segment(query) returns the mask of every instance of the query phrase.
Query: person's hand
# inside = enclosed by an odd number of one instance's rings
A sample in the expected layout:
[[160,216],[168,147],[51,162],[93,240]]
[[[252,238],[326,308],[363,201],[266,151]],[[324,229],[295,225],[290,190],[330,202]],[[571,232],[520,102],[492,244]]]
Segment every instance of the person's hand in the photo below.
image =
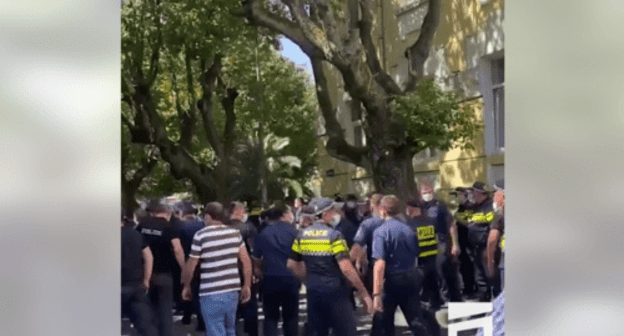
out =
[[372,316],[374,312],[374,304],[372,298],[368,294],[362,298],[363,309],[364,309],[367,314]]
[[184,286],[182,292],[182,300],[185,301],[191,301],[192,299],[192,295],[190,286]]
[[495,273],[495,269],[494,265],[488,265],[487,268],[487,275],[489,279],[495,278],[494,277]]
[[383,311],[383,304],[382,299],[380,295],[378,295],[374,297],[373,306],[373,314],[382,313]]
[[241,297],[240,299],[242,304],[244,304],[248,302],[251,298],[251,295],[250,286],[243,286],[241,290]]
[[150,285],[150,281],[148,280],[144,280],[143,282],[143,286],[146,292],[149,291]]
[[460,249],[458,245],[457,244],[453,244],[451,248],[451,256],[455,257],[460,255]]

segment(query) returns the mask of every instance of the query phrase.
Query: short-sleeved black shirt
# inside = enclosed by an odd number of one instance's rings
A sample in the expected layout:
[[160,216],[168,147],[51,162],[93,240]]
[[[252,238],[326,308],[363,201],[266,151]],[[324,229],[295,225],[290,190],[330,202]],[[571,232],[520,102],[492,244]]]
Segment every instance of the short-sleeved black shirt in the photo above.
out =
[[153,273],[168,273],[172,272],[173,268],[178,266],[173,251],[172,240],[180,237],[179,231],[167,220],[160,218],[149,217],[138,225],[137,229],[143,236],[150,248],[154,258],[154,264]]
[[136,284],[142,282],[143,274],[143,260],[142,251],[147,245],[141,234],[137,232],[134,228],[127,226],[121,228],[121,282],[122,286]]
[[250,246],[249,242],[253,243],[258,235],[258,231],[252,222],[248,221],[244,223],[238,220],[232,220],[229,227],[235,228],[239,230],[243,240],[247,249],[248,254],[251,255],[253,251],[252,250],[252,246]]

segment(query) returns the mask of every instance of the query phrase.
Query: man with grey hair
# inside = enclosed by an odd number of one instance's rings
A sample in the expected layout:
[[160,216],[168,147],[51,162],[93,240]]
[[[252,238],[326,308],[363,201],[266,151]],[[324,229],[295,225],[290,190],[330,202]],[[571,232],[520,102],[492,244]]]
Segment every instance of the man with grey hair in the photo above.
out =
[[349,297],[351,290],[350,286],[355,286],[361,297],[368,315],[372,313],[372,300],[365,288],[350,260],[348,247],[341,233],[335,229],[341,219],[340,206],[330,199],[322,198],[313,200],[310,204],[321,218],[310,226],[302,230],[294,241],[292,247],[292,253],[287,262],[287,267],[306,284],[308,311],[308,322],[315,335],[324,336],[328,335],[329,328],[333,328],[335,335],[356,336],[357,330],[354,309]]

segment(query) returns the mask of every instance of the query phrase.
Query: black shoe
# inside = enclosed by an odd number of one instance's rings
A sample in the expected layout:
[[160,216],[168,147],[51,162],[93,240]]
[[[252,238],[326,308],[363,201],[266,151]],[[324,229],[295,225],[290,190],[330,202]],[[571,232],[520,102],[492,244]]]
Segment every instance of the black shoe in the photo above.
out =
[[191,316],[184,316],[182,320],[182,324],[187,325],[189,325],[191,322]]

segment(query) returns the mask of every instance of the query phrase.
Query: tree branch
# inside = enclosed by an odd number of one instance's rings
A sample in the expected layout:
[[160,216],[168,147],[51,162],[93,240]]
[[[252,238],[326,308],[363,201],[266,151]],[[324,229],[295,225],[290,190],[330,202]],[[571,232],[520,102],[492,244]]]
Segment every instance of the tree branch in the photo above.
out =
[[410,66],[409,77],[404,92],[406,93],[414,91],[418,82],[422,77],[424,64],[428,57],[432,44],[433,39],[439,22],[441,9],[441,0],[429,0],[428,11],[423,21],[419,37],[415,43],[407,49],[408,59]]
[[219,79],[219,85],[223,93],[221,97],[221,102],[226,114],[226,119],[224,133],[224,151],[225,157],[229,157],[233,146],[234,140],[234,132],[236,121],[236,117],[234,109],[235,101],[239,94],[235,88],[227,88],[223,81]]
[[323,57],[323,53],[320,48],[319,48],[309,41],[307,39],[301,28],[294,23],[288,20],[273,14],[265,12],[261,7],[259,0],[243,0],[243,15],[247,18],[250,23],[265,27],[284,35],[296,44],[310,57]]
[[372,38],[373,20],[373,13],[370,0],[361,0],[360,3],[362,7],[362,17],[359,23],[360,33],[360,37],[366,53],[366,58],[367,64],[371,71],[373,77],[383,88],[388,93],[394,95],[398,95],[402,93],[402,91],[398,84],[394,81],[390,75],[384,71],[377,55],[377,51]]
[[200,83],[203,90],[202,97],[198,103],[198,108],[201,115],[206,136],[211,146],[219,158],[222,159],[224,154],[223,148],[216,129],[212,112],[212,97],[217,85],[217,79],[221,71],[221,55],[215,55],[213,63],[209,69],[205,70],[205,62],[202,58],[202,68],[204,71],[200,78]]
[[326,133],[329,137],[326,148],[330,155],[338,159],[366,168],[370,168],[370,164],[366,158],[366,154],[369,148],[363,147],[357,147],[349,145],[346,141],[344,132],[336,117],[336,112],[331,101],[328,84],[321,60],[317,59],[311,59],[316,85],[316,90],[320,108],[325,122]]

